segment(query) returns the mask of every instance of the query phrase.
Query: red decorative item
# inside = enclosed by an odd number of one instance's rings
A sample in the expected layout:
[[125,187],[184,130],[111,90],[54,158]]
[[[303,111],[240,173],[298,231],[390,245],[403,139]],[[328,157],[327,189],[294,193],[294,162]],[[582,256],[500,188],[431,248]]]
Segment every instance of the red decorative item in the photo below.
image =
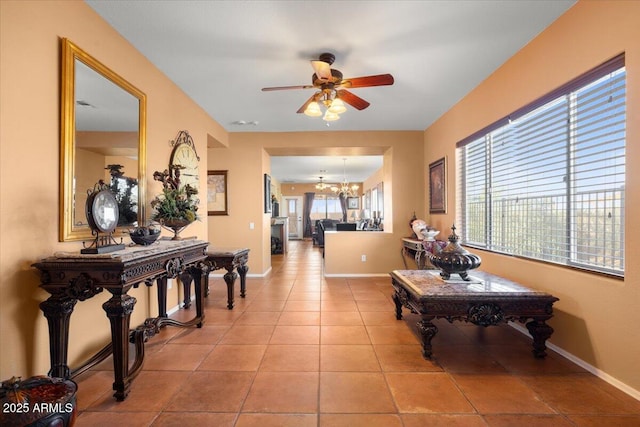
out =
[[4,427],[41,426],[46,427],[69,427],[74,424],[76,416],[76,396],[77,386],[74,381],[44,376],[34,376],[22,382],[20,377],[15,377],[3,382],[0,391],[0,401],[3,410],[0,414],[0,424]]

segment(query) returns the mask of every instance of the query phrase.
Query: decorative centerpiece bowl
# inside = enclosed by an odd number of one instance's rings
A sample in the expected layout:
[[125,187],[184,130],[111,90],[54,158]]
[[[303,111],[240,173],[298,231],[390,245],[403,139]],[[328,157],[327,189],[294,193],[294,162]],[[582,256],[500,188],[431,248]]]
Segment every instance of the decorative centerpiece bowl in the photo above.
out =
[[137,227],[129,231],[129,234],[133,242],[138,245],[146,246],[150,245],[156,241],[160,237],[161,231],[159,227],[154,227],[140,226],[142,227]]
[[455,232],[456,228],[454,224],[451,228],[453,233],[448,237],[449,242],[446,247],[436,254],[430,254],[430,260],[433,265],[441,270],[440,276],[446,280],[450,278],[451,274],[458,274],[463,280],[468,281],[468,271],[476,268],[481,265],[481,257],[471,253],[458,244],[459,237]]
[[427,241],[434,241],[436,236],[441,232],[439,230],[431,229],[428,228],[426,229],[421,230],[421,234],[422,240]]

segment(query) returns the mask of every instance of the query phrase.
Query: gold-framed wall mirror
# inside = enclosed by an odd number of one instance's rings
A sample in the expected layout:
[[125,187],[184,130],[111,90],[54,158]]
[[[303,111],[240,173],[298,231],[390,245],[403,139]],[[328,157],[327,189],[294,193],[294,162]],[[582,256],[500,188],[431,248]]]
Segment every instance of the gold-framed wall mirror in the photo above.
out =
[[87,190],[91,189],[102,178],[116,195],[120,214],[118,228],[114,235],[125,235],[128,229],[145,223],[146,117],[146,95],[65,37],[61,41],[61,123],[60,156],[60,241],[86,240],[92,237],[85,213]]

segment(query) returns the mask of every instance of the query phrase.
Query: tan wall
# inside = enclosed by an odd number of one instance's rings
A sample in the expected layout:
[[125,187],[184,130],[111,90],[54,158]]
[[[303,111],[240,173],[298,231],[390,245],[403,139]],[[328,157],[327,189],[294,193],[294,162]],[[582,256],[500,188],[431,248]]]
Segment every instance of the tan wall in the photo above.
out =
[[[229,199],[230,215],[226,217],[209,217],[209,240],[214,245],[224,241],[225,246],[242,246],[251,248],[249,262],[250,274],[265,274],[271,267],[269,240],[264,238],[270,236],[270,215],[262,213],[262,173],[270,172],[270,158],[268,153],[277,151],[279,155],[302,155],[305,150],[314,155],[330,155],[335,152],[335,148],[367,148],[369,155],[372,149],[379,155],[384,154],[383,176],[385,192],[385,232],[354,236],[349,233],[338,233],[325,240],[325,270],[327,274],[338,275],[363,274],[384,274],[403,266],[400,254],[401,238],[409,234],[408,221],[414,210],[423,210],[425,189],[423,181],[422,148],[423,132],[310,132],[306,133],[235,133],[230,135],[229,148],[209,148],[208,169],[229,170]],[[364,249],[371,254],[366,263],[360,261]],[[353,247],[353,239],[362,242],[356,251]],[[249,229],[249,223],[254,223],[255,229]],[[258,230],[260,223],[265,228]]]
[[378,183],[382,182],[384,177],[383,176],[384,172],[383,168],[381,168],[378,170],[368,178],[366,179],[361,187],[361,192],[363,193],[377,186]]
[[[430,216],[430,223],[443,231],[455,219],[455,143],[465,137],[623,51],[626,51],[627,85],[627,165],[633,165],[640,156],[640,31],[640,2],[619,1],[580,1],[572,8],[425,131],[425,165],[446,155],[448,160],[448,181],[449,209],[447,214]],[[561,299],[556,305],[551,323],[555,331],[550,342],[636,390],[635,395],[640,396],[640,329],[635,325],[640,301],[640,265],[632,259],[640,250],[636,221],[640,216],[640,168],[627,166],[625,226],[627,231],[625,250],[627,255],[625,280],[621,281],[544,264],[476,251],[483,258],[481,269],[505,276],[536,288],[548,291]]]
[[[38,287],[39,279],[32,263],[57,251],[72,251],[81,248],[81,242],[59,243],[58,238],[60,99],[60,38],[65,36],[148,95],[147,123],[147,202],[161,190],[159,183],[153,181],[152,171],[166,169],[171,149],[167,143],[182,129],[190,130],[202,159],[201,182],[206,182],[207,141],[215,141],[223,145],[228,144],[227,133],[82,1],[0,1],[0,211],[0,379],[46,373],[49,369],[48,334],[46,321],[38,305],[48,295]],[[109,324],[101,305],[109,296],[104,292],[93,299],[77,304],[71,321],[69,361],[72,366],[109,341]],[[132,320],[133,326],[141,323],[149,314],[155,314],[155,289],[149,290],[144,286],[129,293],[138,299]],[[207,235],[205,220],[192,226],[184,232],[203,238]],[[172,307],[178,303],[178,295],[174,286],[167,304]]]

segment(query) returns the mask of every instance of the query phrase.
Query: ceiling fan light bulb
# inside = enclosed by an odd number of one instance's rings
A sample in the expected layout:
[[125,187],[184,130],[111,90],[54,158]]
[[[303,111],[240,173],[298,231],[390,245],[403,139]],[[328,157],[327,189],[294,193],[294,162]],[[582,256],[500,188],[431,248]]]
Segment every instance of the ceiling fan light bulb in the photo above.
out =
[[340,114],[345,112],[346,108],[342,100],[338,99],[334,99],[331,104],[329,110],[331,113]]
[[316,103],[315,101],[310,103],[307,107],[304,112],[305,115],[312,117],[318,117],[322,115],[322,112],[317,102]]
[[323,120],[330,122],[331,121],[335,121],[340,119],[340,117],[339,115],[328,110],[327,110],[324,115]]

